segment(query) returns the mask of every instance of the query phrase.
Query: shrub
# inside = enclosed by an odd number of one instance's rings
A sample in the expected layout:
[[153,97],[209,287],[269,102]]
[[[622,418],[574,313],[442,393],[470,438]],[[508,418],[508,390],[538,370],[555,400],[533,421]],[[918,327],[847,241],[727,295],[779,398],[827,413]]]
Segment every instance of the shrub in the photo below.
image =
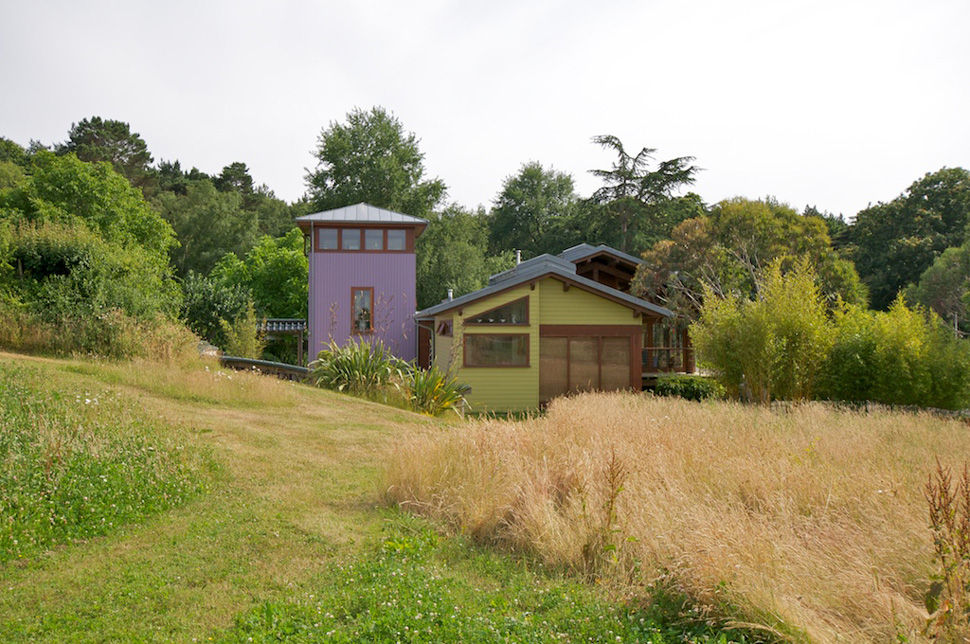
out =
[[310,380],[318,386],[357,395],[374,396],[383,393],[395,377],[399,379],[405,364],[393,355],[382,343],[352,339],[340,348],[332,339],[327,348],[319,353],[317,359],[310,363]]
[[725,396],[725,388],[713,378],[695,375],[677,374],[675,375],[665,375],[658,378],[654,393],[660,396],[677,396],[688,400],[699,401],[707,399],[719,399]]
[[461,414],[467,404],[464,396],[469,390],[469,386],[458,383],[454,377],[441,371],[436,367],[427,370],[412,368],[404,372],[401,387],[406,400],[411,409],[433,416],[449,411]]
[[834,342],[826,361],[821,379],[820,395],[831,399],[857,402],[870,401],[888,404],[913,405],[957,409],[966,405],[970,399],[970,343],[956,338],[935,314],[919,307],[909,308],[900,296],[886,312],[869,312],[853,306],[846,306],[836,312]]
[[226,348],[227,339],[223,326],[223,321],[234,321],[245,313],[249,296],[247,290],[240,285],[230,285],[191,271],[183,283],[184,298],[182,308],[182,316],[190,329],[207,341],[221,348]]
[[256,359],[260,358],[266,343],[262,334],[260,320],[257,316],[252,301],[248,301],[242,313],[237,316],[231,323],[220,319],[223,334],[225,338],[224,350],[227,355],[239,357]]
[[758,299],[751,301],[735,296],[720,298],[708,291],[698,321],[691,326],[691,335],[697,351],[698,360],[713,369],[720,381],[732,392],[760,402],[768,402],[774,398],[800,400],[811,399],[831,342],[832,329],[815,275],[807,261],[800,262],[788,274],[782,274],[780,261],[771,264],[760,277]]

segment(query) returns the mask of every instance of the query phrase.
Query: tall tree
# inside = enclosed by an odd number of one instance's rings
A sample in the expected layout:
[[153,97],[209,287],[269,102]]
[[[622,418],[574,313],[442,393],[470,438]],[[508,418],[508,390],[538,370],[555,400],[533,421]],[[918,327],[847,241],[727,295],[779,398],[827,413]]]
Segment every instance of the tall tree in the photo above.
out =
[[161,215],[173,226],[181,245],[172,250],[172,261],[181,276],[187,276],[191,270],[206,275],[226,253],[233,253],[240,257],[244,256],[256,242],[258,231],[257,212],[243,209],[241,196],[234,192],[219,192],[208,179],[187,181],[185,195],[168,192],[161,193],[154,202]]
[[914,182],[907,191],[889,203],[880,203],[860,211],[851,229],[852,255],[860,275],[869,286],[874,307],[884,309],[889,306],[900,289],[919,279],[921,275],[946,248],[960,246],[965,238],[965,231],[970,219],[970,172],[962,168],[943,168]]
[[440,213],[432,213],[429,217],[430,224],[416,242],[417,297],[419,310],[436,304],[446,297],[447,291],[450,287],[456,295],[461,295],[485,286],[490,275],[512,267],[514,260],[511,251],[489,256],[486,251],[488,244],[488,229],[484,212],[474,213],[453,204]]
[[656,149],[644,147],[634,155],[627,152],[619,138],[612,135],[593,136],[593,142],[616,153],[617,158],[610,169],[590,170],[606,184],[594,192],[591,200],[599,206],[599,219],[606,225],[602,228],[616,230],[615,245],[621,250],[629,252],[633,249],[634,240],[638,233],[658,224],[657,220],[664,211],[661,207],[669,201],[677,189],[693,183],[698,169],[692,165],[693,157],[679,157],[660,162],[655,170],[650,170]]
[[506,178],[492,210],[489,226],[489,244],[493,254],[516,249],[521,250],[526,257],[531,257],[544,253],[556,253],[565,248],[560,233],[562,220],[574,217],[578,211],[578,200],[575,194],[572,176],[550,169],[546,170],[537,162],[530,162],[523,165],[517,174]]
[[412,132],[407,132],[397,118],[379,106],[367,111],[356,109],[347,114],[346,123],[332,122],[320,135],[316,154],[319,164],[306,178],[310,197],[317,209],[323,210],[341,207],[362,202],[419,217],[426,217],[445,195],[446,189],[441,179],[425,179],[424,156],[419,150],[417,137]]
[[115,170],[127,178],[134,186],[143,187],[150,179],[149,167],[153,160],[145,142],[139,134],[131,132],[129,124],[118,120],[105,119],[95,116],[71,125],[67,142],[57,145],[55,151],[59,154],[74,152],[81,161],[96,162],[105,161],[112,164]]
[[818,277],[823,295],[832,303],[838,298],[854,303],[865,303],[865,290],[850,262],[839,257],[832,248],[825,223],[821,218],[801,216],[791,207],[771,199],[757,200],[736,198],[720,202],[711,208],[710,215],[689,219],[674,228],[670,239],[658,242],[644,255],[645,261],[638,270],[633,289],[640,295],[692,315],[701,309],[705,288],[720,297],[734,295],[747,299],[757,293],[759,273],[772,262],[779,260],[786,269],[802,258],[807,258]]

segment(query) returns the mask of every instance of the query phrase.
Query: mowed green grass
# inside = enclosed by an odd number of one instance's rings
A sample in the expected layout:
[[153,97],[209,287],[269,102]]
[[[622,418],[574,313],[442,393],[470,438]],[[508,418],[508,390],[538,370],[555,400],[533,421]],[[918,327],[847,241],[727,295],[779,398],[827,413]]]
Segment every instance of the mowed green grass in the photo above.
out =
[[[481,550],[458,538],[439,537],[431,526],[380,505],[382,469],[387,451],[407,433],[437,431],[442,421],[300,385],[198,365],[109,364],[41,359],[0,353],[0,404],[6,417],[3,439],[33,444],[5,452],[26,455],[19,466],[39,479],[22,487],[5,472],[1,490],[4,525],[18,525],[20,549],[11,548],[9,532],[0,569],[0,641],[278,641],[565,641],[635,641],[728,640],[701,627],[686,633],[634,608],[610,603],[598,590],[528,562]],[[39,494],[34,505],[24,500],[47,485],[52,436],[72,443],[82,465],[62,471],[61,483],[75,491],[55,499]]]

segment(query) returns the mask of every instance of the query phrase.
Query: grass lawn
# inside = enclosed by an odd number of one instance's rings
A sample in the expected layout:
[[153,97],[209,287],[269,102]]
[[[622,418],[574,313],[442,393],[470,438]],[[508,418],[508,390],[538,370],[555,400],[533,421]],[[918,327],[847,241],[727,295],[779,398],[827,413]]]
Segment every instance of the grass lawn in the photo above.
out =
[[[68,436],[88,431],[91,454],[103,458],[102,434],[110,426],[143,428],[185,462],[168,466],[180,476],[195,476],[192,494],[130,514],[99,532],[64,533],[0,565],[0,641],[210,640],[374,641],[460,639],[467,641],[635,641],[728,640],[724,635],[661,629],[650,615],[609,603],[598,590],[544,570],[540,565],[485,552],[458,538],[439,537],[426,523],[380,505],[380,482],[386,452],[404,435],[436,431],[441,422],[385,406],[269,378],[208,368],[57,360],[0,354],[0,373],[13,373],[26,382],[18,400],[0,398],[14,418],[34,395],[82,405],[85,398],[116,401],[97,409],[89,404],[77,419],[67,407],[37,408],[35,425],[56,414]],[[10,496],[15,488],[9,482],[2,494]]]

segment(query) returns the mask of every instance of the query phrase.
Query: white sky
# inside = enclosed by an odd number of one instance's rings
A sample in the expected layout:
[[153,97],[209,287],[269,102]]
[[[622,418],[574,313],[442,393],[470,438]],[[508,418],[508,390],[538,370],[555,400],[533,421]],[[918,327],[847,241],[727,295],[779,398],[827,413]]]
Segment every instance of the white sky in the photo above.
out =
[[589,142],[593,134],[617,134],[629,150],[654,146],[660,159],[692,154],[703,171],[693,189],[710,202],[737,195],[758,197],[770,194],[799,208],[807,204],[851,216],[870,202],[891,199],[924,173],[945,165],[970,167],[970,1],[925,1],[587,2],[199,2],[195,1],[101,2],[0,0],[0,134],[25,145],[32,138],[47,143],[63,141],[72,122],[94,115],[126,121],[143,136],[156,160],[176,160],[212,173],[237,160],[248,164],[255,179],[289,201],[303,195],[305,169],[314,165],[312,154],[320,129],[355,107],[385,106],[420,138],[429,173],[446,181],[450,199],[469,206],[490,205],[505,178],[530,159],[572,174],[584,197],[599,185],[587,170],[610,165],[613,156]]

